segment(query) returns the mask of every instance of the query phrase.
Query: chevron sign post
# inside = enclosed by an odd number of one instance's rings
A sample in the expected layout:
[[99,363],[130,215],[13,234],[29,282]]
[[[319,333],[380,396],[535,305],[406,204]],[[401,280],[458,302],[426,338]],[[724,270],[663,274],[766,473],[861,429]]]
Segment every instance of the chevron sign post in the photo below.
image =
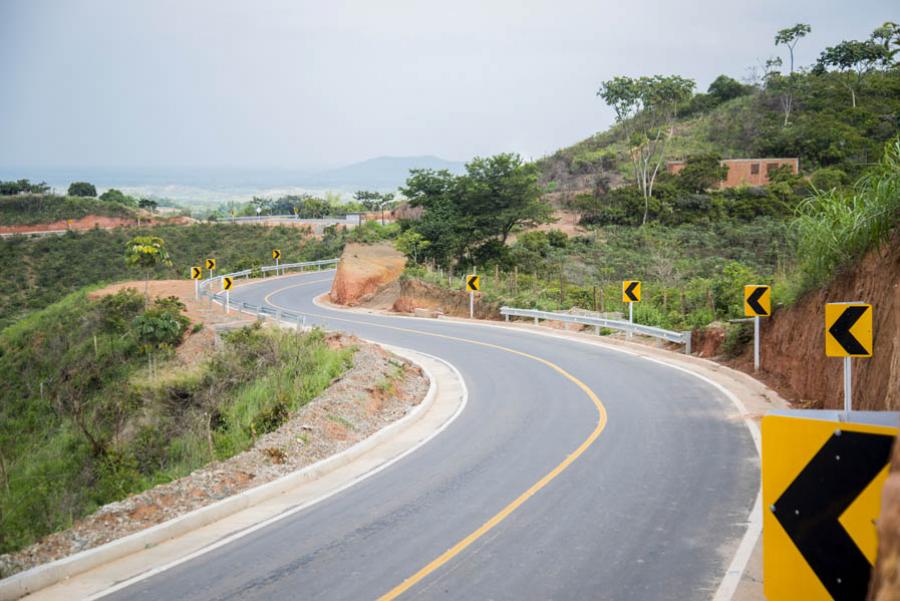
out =
[[758,370],[760,366],[760,317],[764,316],[767,317],[771,314],[771,287],[766,285],[744,285],[744,306],[745,316],[754,318],[754,369]]
[[844,357],[844,411],[849,412],[852,408],[852,379],[851,362],[853,357],[869,358],[873,356],[873,312],[872,305],[859,302],[847,302],[843,303],[827,303],[825,309],[825,345],[826,357]]
[[862,412],[858,415],[818,410],[771,411],[762,420],[763,572],[765,597],[771,601],[865,600],[878,546],[875,524],[881,515],[882,490],[888,475],[892,445],[897,434],[897,414],[886,412]]

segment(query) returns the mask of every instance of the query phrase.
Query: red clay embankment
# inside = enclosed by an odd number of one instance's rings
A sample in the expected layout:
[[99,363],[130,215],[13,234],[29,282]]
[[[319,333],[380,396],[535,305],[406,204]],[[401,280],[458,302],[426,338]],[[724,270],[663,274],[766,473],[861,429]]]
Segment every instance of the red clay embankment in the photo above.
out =
[[[762,320],[761,337],[761,371],[759,377],[791,401],[803,401],[814,407],[834,409],[843,407],[842,359],[824,356],[824,304],[830,302],[858,301],[873,304],[874,357],[853,360],[854,410],[900,410],[900,230],[890,241],[877,250],[869,252],[853,269],[839,275],[824,289],[807,295],[791,307],[775,311],[771,318]],[[738,368],[752,371],[752,346],[735,362]]]
[[[45,223],[22,225],[0,225],[0,234],[24,234],[38,232],[64,231],[68,230],[79,231],[86,231],[94,228],[107,229],[122,227],[139,226],[137,219],[96,215],[88,215],[77,219],[61,220]],[[152,218],[141,219],[140,225],[155,225],[160,223],[179,224],[187,224],[195,222],[191,218],[182,216],[163,220]]]
[[352,306],[358,305],[374,297],[381,289],[397,280],[405,268],[406,257],[389,243],[366,245],[351,243],[346,246],[337,269],[330,294],[331,301],[337,304]]

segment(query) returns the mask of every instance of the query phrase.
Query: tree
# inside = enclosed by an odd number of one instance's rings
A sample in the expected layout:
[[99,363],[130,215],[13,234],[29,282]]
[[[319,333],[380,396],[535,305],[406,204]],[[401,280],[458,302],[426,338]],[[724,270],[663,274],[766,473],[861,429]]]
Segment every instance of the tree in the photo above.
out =
[[900,50],[900,26],[896,23],[888,21],[873,31],[870,39],[874,42],[882,47],[884,52],[884,66],[889,68],[895,65],[894,57]]
[[657,76],[634,78],[619,76],[602,83],[597,95],[602,97],[605,102],[614,109],[617,121],[622,128],[627,143],[637,186],[644,199],[644,214],[642,223],[646,223],[654,184],[664,157],[666,143],[674,135],[674,123],[679,106],[691,98],[695,84],[693,80],[677,76]]
[[382,195],[378,192],[363,190],[354,193],[353,198],[362,205],[364,206],[367,211],[374,211],[378,209],[380,204],[382,201]]
[[51,189],[44,181],[37,184],[32,184],[29,179],[21,179],[16,181],[0,181],[0,195],[14,195],[26,193],[31,194],[46,194]]
[[722,103],[748,93],[748,87],[734,79],[725,75],[719,75],[709,86],[707,91],[710,96],[717,100],[717,103]]
[[677,182],[678,186],[686,191],[696,193],[702,193],[726,179],[729,170],[728,166],[722,163],[720,156],[712,154],[688,156],[683,169],[678,174]]
[[776,47],[782,45],[788,49],[789,53],[789,74],[782,91],[781,98],[782,106],[785,116],[783,126],[787,127],[792,109],[795,83],[794,58],[794,50],[799,40],[811,32],[811,28],[808,24],[798,23],[792,27],[779,30],[776,34],[774,39]]
[[458,203],[461,212],[469,217],[473,236],[479,241],[495,238],[504,245],[510,233],[516,226],[531,227],[551,221],[552,211],[550,206],[541,199],[541,192],[538,183],[538,167],[533,163],[525,163],[518,154],[505,153],[486,158],[476,158],[466,165],[466,174],[460,177]]
[[119,190],[114,188],[110,188],[100,195],[99,199],[106,202],[112,202],[129,206],[138,206],[138,201],[134,198],[125,194]]
[[150,272],[158,265],[172,266],[172,263],[166,250],[164,241],[161,237],[147,236],[140,236],[132,239],[126,244],[125,253],[125,259],[126,265],[144,271],[145,279],[145,301],[149,304],[149,284]]
[[97,192],[95,186],[87,182],[74,182],[69,185],[68,192],[68,196],[87,197],[97,197]]
[[430,242],[425,239],[423,235],[413,229],[408,229],[396,239],[396,248],[407,255],[412,256],[415,264],[418,264],[418,252],[426,249],[430,246]]
[[151,212],[155,212],[156,208],[159,206],[156,200],[145,198],[141,198],[138,204],[139,208],[146,209]]
[[824,73],[829,66],[841,72],[843,85],[851,92],[851,108],[857,108],[857,96],[866,77],[878,64],[890,60],[884,46],[870,39],[865,41],[843,41],[838,45],[826,48],[821,54],[816,65],[816,73]]
[[421,207],[425,209],[421,219],[412,226],[429,242],[427,254],[443,265],[450,265],[455,260],[478,257],[484,260],[495,259],[502,252],[510,233],[518,226],[529,227],[551,221],[552,208],[541,199],[541,192],[537,182],[537,165],[525,162],[518,154],[501,154],[488,158],[476,158],[466,165],[466,174],[456,177],[447,170],[413,169],[402,191],[413,207]]

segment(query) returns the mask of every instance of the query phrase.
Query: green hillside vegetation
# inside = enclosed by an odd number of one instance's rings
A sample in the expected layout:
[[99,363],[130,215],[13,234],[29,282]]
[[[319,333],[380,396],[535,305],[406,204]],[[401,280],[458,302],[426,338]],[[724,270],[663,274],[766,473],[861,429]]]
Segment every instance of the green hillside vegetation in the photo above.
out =
[[278,427],[290,413],[314,398],[350,365],[353,350],[332,350],[319,330],[308,334],[248,327],[226,335],[224,348],[195,368],[176,368],[166,363],[191,327],[177,298],[162,299],[147,308],[142,294],[128,290],[92,301],[85,291],[77,292],[0,332],[0,553],[19,549],[112,501],[185,475],[210,461],[229,457],[249,447],[255,438]]
[[[627,225],[589,225],[587,234],[570,237],[558,230],[524,232],[489,261],[477,264],[485,299],[501,305],[548,310],[582,309],[627,312],[627,306],[621,302],[621,280],[638,279],[643,281],[642,302],[635,306],[635,319],[642,323],[680,330],[705,326],[713,321],[743,317],[742,290],[747,283],[772,283],[776,305],[790,304],[806,292],[825,284],[836,274],[848,268],[866,252],[887,241],[900,220],[900,136],[887,144],[880,163],[869,170],[852,186],[821,190],[807,186],[804,198],[794,193],[796,208],[787,213],[738,220],[708,206],[695,212],[694,218],[675,225],[652,223],[642,227]],[[437,261],[425,262],[407,269],[407,277],[416,277],[457,291],[462,287],[457,277],[451,284]],[[639,219],[641,206],[636,196],[633,217]],[[472,266],[463,261],[456,264],[457,273]],[[692,212],[682,207],[682,216]],[[428,246],[420,254],[428,255]]]
[[137,219],[137,212],[127,204],[88,197],[39,194],[19,194],[15,195],[0,195],[0,225],[33,225],[69,219],[78,219],[91,215]]
[[[601,84],[597,95],[615,110],[614,127],[529,165],[502,155],[470,162],[461,176],[428,170],[412,172],[404,192],[413,205],[425,208],[423,219],[402,224],[399,247],[423,266],[411,268],[409,275],[456,287],[440,275],[477,268],[485,274],[484,295],[491,301],[525,308],[623,310],[619,286],[625,278],[644,281],[643,302],[635,309],[640,322],[680,329],[742,316],[741,289],[747,283],[774,283],[776,303],[789,304],[884,240],[897,223],[897,179],[900,106],[900,28],[888,22],[867,40],[844,42],[823,50],[815,66],[796,67],[792,50],[811,30],[804,24],[778,31],[775,46],[789,50],[789,68],[782,70],[782,59],[772,59],[757,82],[745,85],[723,74],[703,93],[693,94],[694,81],[678,76],[615,77]],[[770,171],[767,186],[718,189],[728,170],[719,163],[723,157],[800,157],[801,174],[784,167]],[[525,231],[550,220],[545,203],[551,199],[574,214],[587,233],[570,238],[561,231]],[[666,159],[686,159],[686,167],[677,175],[666,173]]]
[[[710,92],[696,95],[681,107],[674,124],[674,132],[665,149],[665,160],[671,160],[711,154],[726,158],[775,157],[798,157],[803,174],[811,175],[821,168],[838,169],[852,178],[860,175],[866,166],[880,159],[883,145],[900,131],[900,70],[873,71],[867,77],[856,107],[852,106],[841,73],[802,73],[795,76],[797,89],[790,125],[784,126],[780,91],[771,85],[741,86],[740,96],[724,99]],[[623,125],[618,125],[538,161],[543,182],[553,187],[570,188],[575,175],[591,175],[600,180],[617,177],[632,178],[630,163],[627,159],[630,142],[624,138]]]
[[339,257],[345,240],[350,237],[357,239],[378,238],[380,227],[374,224],[348,233],[331,229],[320,239],[309,238],[294,228],[212,223],[186,226],[164,225],[146,228],[125,228],[71,232],[58,236],[37,239],[14,237],[0,240],[0,328],[5,327],[30,311],[43,308],[85,285],[143,278],[143,274],[128,267],[122,257],[126,243],[135,236],[157,236],[164,239],[172,262],[171,266],[160,265],[150,272],[153,279],[186,279],[191,266],[201,266],[205,258],[214,257],[218,262],[218,272],[222,273],[271,264],[271,249],[282,250],[282,263]]

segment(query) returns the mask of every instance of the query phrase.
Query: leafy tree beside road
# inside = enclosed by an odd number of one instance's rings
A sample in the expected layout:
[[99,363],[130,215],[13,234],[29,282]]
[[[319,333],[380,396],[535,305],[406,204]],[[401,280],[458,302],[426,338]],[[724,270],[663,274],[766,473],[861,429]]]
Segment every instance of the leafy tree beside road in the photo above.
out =
[[441,264],[448,266],[477,257],[483,259],[494,258],[501,253],[510,234],[516,227],[530,227],[551,221],[551,207],[541,199],[541,192],[537,182],[537,166],[527,163],[517,154],[500,154],[489,158],[476,158],[466,165],[466,173],[457,177],[445,170],[412,170],[403,192],[413,207],[423,207],[425,211],[421,219],[412,226],[428,243],[427,247],[418,246],[417,251]]

